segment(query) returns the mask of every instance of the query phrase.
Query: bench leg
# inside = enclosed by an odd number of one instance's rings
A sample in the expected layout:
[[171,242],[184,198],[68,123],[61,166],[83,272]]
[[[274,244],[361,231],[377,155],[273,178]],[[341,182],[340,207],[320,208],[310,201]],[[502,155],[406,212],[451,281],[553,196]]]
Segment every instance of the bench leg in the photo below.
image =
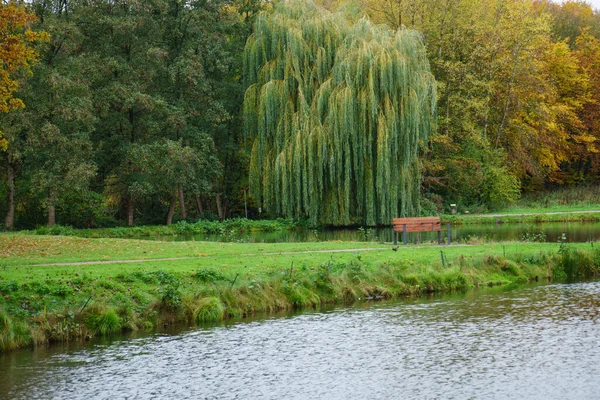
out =
[[441,245],[441,231],[442,230],[438,231],[438,245]]
[[394,231],[393,236],[393,242],[394,246],[397,246],[398,245],[397,238],[397,233],[398,232]]
[[406,225],[403,225],[403,241],[404,245],[407,245],[407,229]]

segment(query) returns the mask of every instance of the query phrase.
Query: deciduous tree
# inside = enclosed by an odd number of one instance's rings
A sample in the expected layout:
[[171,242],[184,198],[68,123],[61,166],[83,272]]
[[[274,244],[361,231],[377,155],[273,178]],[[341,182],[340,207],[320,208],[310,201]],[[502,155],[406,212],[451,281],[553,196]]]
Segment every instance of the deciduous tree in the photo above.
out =
[[341,14],[330,13],[309,2],[291,1],[277,4],[273,14],[262,14],[257,18],[254,32],[247,42],[245,63],[248,87],[244,105],[246,132],[253,141],[250,171],[250,185],[253,195],[271,214],[289,217],[308,217],[314,222],[344,226],[356,220],[372,225],[386,223],[394,216],[419,215],[420,176],[418,158],[420,146],[435,129],[436,88],[420,33],[409,30],[394,31],[382,26],[375,26],[364,18],[353,24]]

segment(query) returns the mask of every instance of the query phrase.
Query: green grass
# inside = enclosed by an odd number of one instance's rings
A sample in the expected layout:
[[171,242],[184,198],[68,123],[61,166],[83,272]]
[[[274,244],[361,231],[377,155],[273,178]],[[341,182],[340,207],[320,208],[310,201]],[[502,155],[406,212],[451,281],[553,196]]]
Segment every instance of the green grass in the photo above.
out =
[[[600,222],[600,212],[579,212],[575,210],[571,210],[567,212],[561,212],[557,214],[546,214],[544,211],[532,210],[527,212],[510,214],[506,215],[490,214],[448,215],[441,216],[442,222],[449,222],[455,225],[468,224],[485,224],[496,223],[500,221],[503,223],[515,223],[527,224],[553,222]],[[600,210],[599,206],[596,210]]]
[[[506,208],[483,214],[478,213],[464,214],[464,212],[470,210],[459,209],[459,215],[444,215],[444,221],[460,224],[494,223],[499,218],[504,222],[518,223],[587,221],[591,222],[600,221],[600,213],[584,213],[588,211],[600,211],[600,184],[595,185],[586,185],[575,187],[568,187],[546,192],[534,192],[526,194],[514,204]],[[509,214],[498,218],[496,214]],[[547,213],[559,213],[555,215],[547,215]]]
[[513,215],[520,214],[551,213],[571,213],[576,212],[576,213],[596,210],[600,210],[600,203],[598,204],[572,205],[556,205],[547,207],[539,206],[527,206],[525,205],[512,207],[508,209],[502,211],[491,213],[494,214],[509,214]]
[[[265,244],[194,242],[185,243],[4,234],[0,237],[0,347],[5,350],[52,341],[63,341],[135,329],[146,329],[178,322],[198,323],[298,307],[312,307],[325,303],[350,303],[356,301],[460,290],[476,287],[551,279],[573,279],[597,276],[600,269],[600,246],[589,244],[573,244],[566,247],[551,243],[500,243],[471,246],[401,246],[396,253],[389,246],[374,243],[342,242]],[[34,265],[60,263],[89,260],[89,265]],[[184,257],[180,260],[158,260],[158,258]],[[128,264],[122,260],[149,260]],[[329,253],[325,250],[350,250],[346,252]],[[93,262],[116,260],[108,265]]]
[[73,236],[89,238],[151,238],[181,235],[218,235],[226,239],[235,233],[256,232],[271,232],[287,230],[306,225],[304,221],[289,219],[261,220],[251,220],[243,218],[237,218],[221,221],[207,221],[203,220],[191,223],[192,222],[181,221],[172,225],[104,228],[94,229],[75,229],[68,226],[40,227],[30,233],[40,235]]
[[121,321],[117,313],[114,309],[108,309],[100,308],[87,313],[84,319],[86,325],[93,333],[104,336],[113,333],[121,331]]
[[556,209],[561,212],[563,207],[571,209],[581,208],[584,209],[598,208],[600,205],[600,184],[594,185],[584,185],[572,187],[566,187],[550,191],[534,192],[525,194],[513,207],[515,208],[534,209]]

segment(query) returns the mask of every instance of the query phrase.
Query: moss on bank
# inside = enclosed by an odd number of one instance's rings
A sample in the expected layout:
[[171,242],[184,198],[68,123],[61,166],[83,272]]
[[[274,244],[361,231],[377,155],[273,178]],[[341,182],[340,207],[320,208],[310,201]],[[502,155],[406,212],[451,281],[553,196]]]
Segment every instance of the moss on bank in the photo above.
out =
[[[250,315],[254,313],[331,304],[348,304],[358,301],[384,299],[457,291],[502,284],[589,278],[600,276],[600,248],[588,246],[557,246],[550,250],[511,253],[507,256],[495,254],[464,257],[468,253],[476,254],[476,246],[465,248],[462,255],[447,259],[435,249],[442,257],[437,262],[425,261],[416,252],[412,258],[390,259],[379,262],[357,253],[346,259],[337,261],[330,257],[327,261],[267,267],[254,274],[203,265],[192,271],[138,270],[124,268],[116,275],[97,278],[80,272],[74,267],[69,275],[48,276],[44,279],[0,280],[0,347],[3,351],[51,342],[74,340],[128,330],[145,329],[181,322],[200,323]],[[526,246],[512,243],[513,247]]]

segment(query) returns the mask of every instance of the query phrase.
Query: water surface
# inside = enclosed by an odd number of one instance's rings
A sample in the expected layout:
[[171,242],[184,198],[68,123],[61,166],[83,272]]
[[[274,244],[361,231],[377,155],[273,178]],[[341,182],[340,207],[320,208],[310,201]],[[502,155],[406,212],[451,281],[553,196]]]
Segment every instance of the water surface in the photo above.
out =
[[[520,224],[483,224],[455,226],[451,227],[451,239],[454,243],[458,242],[467,243],[471,241],[519,241],[528,239],[538,241],[552,242],[556,243],[565,233],[566,242],[591,242],[600,241],[600,224],[587,222]],[[256,242],[275,243],[325,241],[376,241],[393,242],[393,231],[391,227],[360,230],[356,228],[316,230],[300,229],[287,231],[265,232],[250,232],[238,233],[234,231],[228,232],[217,235],[197,235],[159,236],[154,239],[184,241],[199,241]],[[437,233],[428,232],[424,233],[409,233],[408,240],[412,243],[437,241]],[[442,241],[446,240],[447,232],[445,226],[442,233]],[[402,241],[401,233],[397,240]]]
[[10,399],[353,399],[429,398],[568,399],[598,399],[600,395],[600,282],[517,288],[513,290],[497,290],[438,298],[361,305],[353,307],[186,330],[173,334],[159,334],[77,346],[16,352],[0,357],[0,397]]

